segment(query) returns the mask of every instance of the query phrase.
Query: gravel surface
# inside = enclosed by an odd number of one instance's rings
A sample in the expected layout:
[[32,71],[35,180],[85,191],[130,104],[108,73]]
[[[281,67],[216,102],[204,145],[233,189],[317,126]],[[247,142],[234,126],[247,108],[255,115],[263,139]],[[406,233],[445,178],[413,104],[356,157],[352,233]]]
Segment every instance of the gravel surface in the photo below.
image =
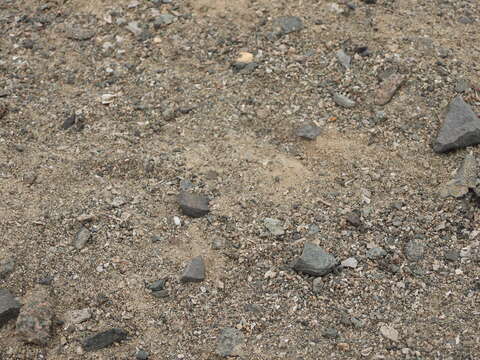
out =
[[480,353],[480,244],[478,180],[480,91],[479,2],[462,0],[238,1],[202,0],[4,0],[0,2],[0,264],[0,346],[2,359],[214,359],[232,355],[246,359],[318,359],[321,353],[332,359],[477,359]]

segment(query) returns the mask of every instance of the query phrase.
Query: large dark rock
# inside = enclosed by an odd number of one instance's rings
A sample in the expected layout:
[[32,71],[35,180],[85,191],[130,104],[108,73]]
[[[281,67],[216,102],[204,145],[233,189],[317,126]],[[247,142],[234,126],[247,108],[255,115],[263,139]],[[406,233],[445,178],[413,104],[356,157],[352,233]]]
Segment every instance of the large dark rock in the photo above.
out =
[[315,276],[322,276],[327,274],[334,269],[338,262],[336,258],[317,245],[310,243],[305,243],[302,254],[297,260],[294,265],[294,269],[299,272]]
[[180,207],[185,215],[196,218],[201,217],[209,213],[209,200],[207,196],[184,191],[179,194],[178,198],[178,202]]
[[480,120],[469,105],[463,100],[461,96],[456,96],[449,105],[446,114],[445,119],[441,127],[436,140],[433,145],[433,150],[438,153],[441,153],[478,144],[480,143]]
[[10,320],[17,318],[21,307],[20,303],[16,300],[14,296],[6,289],[0,289],[0,328]]
[[116,342],[121,342],[127,338],[128,334],[125,330],[118,328],[113,328],[103,332],[98,333],[83,340],[82,344],[84,351],[94,351],[102,349],[111,345]]
[[203,258],[200,255],[190,260],[185,269],[181,277],[181,282],[202,282],[205,278],[205,266]]

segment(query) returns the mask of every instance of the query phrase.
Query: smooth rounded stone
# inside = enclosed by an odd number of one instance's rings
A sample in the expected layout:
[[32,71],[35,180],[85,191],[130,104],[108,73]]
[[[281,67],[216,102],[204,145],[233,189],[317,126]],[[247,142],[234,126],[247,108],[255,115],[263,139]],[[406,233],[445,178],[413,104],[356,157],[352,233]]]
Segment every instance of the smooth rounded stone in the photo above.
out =
[[321,128],[316,125],[312,123],[308,124],[306,124],[300,127],[295,131],[296,135],[302,138],[309,140],[314,140],[322,133]]
[[319,277],[327,274],[333,270],[336,266],[338,262],[335,257],[328,253],[322,248],[315,244],[309,243],[305,243],[301,256],[298,258],[293,267],[296,271],[310,275]]
[[341,262],[341,266],[345,268],[353,268],[353,269],[357,267],[358,265],[358,261],[353,257],[351,257],[346,259]]
[[444,256],[445,260],[451,262],[455,262],[459,260],[460,258],[460,252],[457,250],[448,250],[445,254]]
[[275,236],[279,236],[284,235],[285,231],[284,230],[282,221],[277,219],[271,218],[265,218],[264,221],[264,225],[271,234]]
[[424,245],[420,242],[413,240],[408,242],[405,248],[405,254],[408,260],[413,261],[418,261],[422,259],[424,255]]
[[164,289],[166,284],[166,279],[159,279],[147,285],[147,288],[152,291],[159,291]]
[[329,328],[325,329],[322,335],[323,335],[323,337],[331,339],[334,339],[339,337],[339,332],[334,328]]
[[148,360],[149,358],[149,353],[141,349],[136,352],[135,357],[136,360]]
[[84,248],[89,240],[90,240],[91,234],[89,230],[85,227],[81,227],[81,228],[77,233],[75,236],[74,242],[73,244],[76,249],[80,250]]
[[356,102],[347,97],[343,95],[338,93],[334,93],[332,98],[335,103],[336,104],[342,107],[347,108],[353,108],[356,104]]
[[322,292],[323,288],[323,279],[320,277],[318,277],[314,279],[312,283],[312,289],[313,293],[318,294]]
[[0,328],[4,326],[9,320],[16,319],[20,311],[21,305],[10,292],[10,291],[6,289],[0,288]]
[[90,309],[88,308],[83,308],[85,309],[67,311],[64,315],[64,320],[66,324],[71,325],[79,324],[90,319],[92,315]]
[[479,144],[480,142],[480,120],[474,112],[469,104],[466,103],[460,95],[452,100],[447,109],[445,117],[433,146],[433,150],[438,153],[442,153],[457,149]]
[[209,213],[209,200],[207,196],[201,194],[197,194],[183,191],[178,195],[178,203],[184,214],[190,217],[196,218],[204,216]]
[[280,34],[287,34],[298,31],[302,30],[304,27],[302,20],[299,17],[295,16],[283,16],[275,19],[273,23],[275,31]]
[[386,256],[387,254],[387,253],[383,248],[379,247],[375,247],[370,249],[369,249],[366,254],[367,258],[374,260],[382,258]]
[[341,49],[336,52],[336,56],[339,63],[346,69],[350,69],[351,65],[351,57],[348,55],[347,55],[343,49]]
[[242,356],[243,354],[244,337],[242,332],[234,328],[224,328],[221,332],[217,343],[216,350],[216,354],[222,357],[235,357]]
[[12,257],[7,257],[1,260],[0,261],[0,279],[4,279],[15,270],[15,259]]
[[183,282],[202,282],[205,278],[205,264],[202,256],[198,256],[190,260],[185,269],[180,279],[182,283]]
[[82,341],[82,346],[84,351],[96,351],[108,347],[114,343],[123,341],[127,338],[128,334],[125,330],[118,328],[113,328],[102,332],[98,333],[92,336],[88,337]]
[[27,294],[24,300],[24,305],[21,309],[16,322],[16,335],[25,343],[30,343],[44,346],[48,344],[51,334],[51,329],[53,322],[53,310],[52,299],[50,295],[49,288],[39,285],[37,285],[34,289]]

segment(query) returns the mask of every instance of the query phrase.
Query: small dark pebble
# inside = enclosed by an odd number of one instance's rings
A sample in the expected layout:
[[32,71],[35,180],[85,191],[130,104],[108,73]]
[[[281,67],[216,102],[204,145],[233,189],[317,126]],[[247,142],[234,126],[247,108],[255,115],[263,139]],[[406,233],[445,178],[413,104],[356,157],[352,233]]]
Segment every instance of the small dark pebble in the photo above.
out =
[[106,331],[96,334],[85,339],[82,343],[83,349],[86,351],[94,351],[102,349],[111,345],[116,342],[122,341],[126,339],[128,334],[125,330],[118,328],[113,328]]

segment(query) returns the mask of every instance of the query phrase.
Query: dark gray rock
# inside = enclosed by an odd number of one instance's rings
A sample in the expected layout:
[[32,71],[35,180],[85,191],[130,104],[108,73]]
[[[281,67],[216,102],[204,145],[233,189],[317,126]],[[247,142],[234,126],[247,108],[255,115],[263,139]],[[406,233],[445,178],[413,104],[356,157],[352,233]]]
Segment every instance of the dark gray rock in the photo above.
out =
[[480,143],[480,120],[469,105],[465,102],[461,96],[456,96],[448,106],[445,118],[437,137],[433,145],[433,150],[438,153],[441,153],[478,144]]
[[382,258],[386,256],[387,254],[387,253],[383,248],[379,247],[375,247],[370,249],[369,249],[366,254],[367,258],[374,260]]
[[405,255],[407,259],[414,262],[419,261],[423,258],[424,254],[424,245],[421,243],[415,240],[410,240],[405,247]]
[[274,28],[276,32],[283,35],[302,30],[304,27],[302,20],[299,17],[295,16],[283,16],[275,19],[273,25],[274,23]]
[[301,256],[297,260],[293,267],[296,271],[307,274],[315,276],[322,276],[327,274],[334,269],[338,262],[336,258],[317,245],[310,243],[305,243]]
[[165,289],[166,279],[159,279],[147,285],[147,288],[151,290],[152,291],[159,291]]
[[116,342],[121,342],[127,338],[128,334],[125,330],[118,328],[113,328],[108,330],[94,335],[87,338],[82,341],[82,346],[85,351],[96,351],[102,349],[111,345]]
[[243,353],[244,336],[243,336],[242,332],[234,328],[223,328],[218,339],[216,350],[217,355],[224,357],[232,357],[241,356]]
[[19,313],[21,306],[19,302],[15,298],[7,289],[0,288],[0,328],[8,322],[9,320],[16,319]]
[[169,297],[169,293],[168,290],[164,289],[162,290],[156,291],[152,291],[152,295],[157,298],[165,298]]
[[75,248],[79,250],[84,248],[89,240],[90,240],[91,235],[90,231],[87,228],[83,227],[76,233],[75,237],[74,242],[73,244]]
[[24,301],[24,305],[21,310],[17,319],[16,326],[16,335],[25,343],[30,343],[44,346],[48,344],[51,334],[51,329],[53,322],[53,307],[49,289],[38,284],[32,291],[27,294]]
[[205,278],[205,264],[203,259],[200,255],[190,260],[185,269],[182,275],[180,280],[183,282],[202,282]]
[[300,127],[296,130],[296,135],[303,138],[310,140],[315,140],[321,133],[321,128],[316,125],[312,123],[308,124],[306,124]]
[[15,262],[14,258],[10,257],[3,258],[5,259],[0,260],[0,279],[2,279],[6,278],[9,274],[13,272],[15,268]]
[[183,191],[179,194],[178,198],[178,202],[180,207],[185,215],[195,218],[201,217],[209,213],[209,200],[207,196]]

